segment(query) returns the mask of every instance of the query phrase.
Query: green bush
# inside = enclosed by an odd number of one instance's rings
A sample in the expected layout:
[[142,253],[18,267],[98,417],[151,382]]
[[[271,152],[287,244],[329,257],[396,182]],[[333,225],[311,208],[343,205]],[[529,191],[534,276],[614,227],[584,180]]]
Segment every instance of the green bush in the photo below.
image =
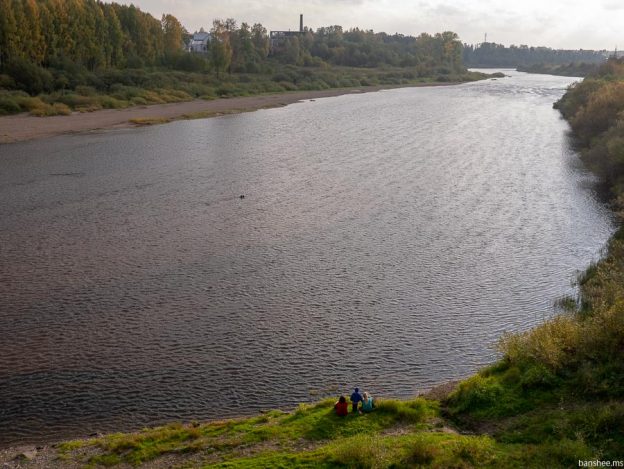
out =
[[387,449],[379,437],[371,436],[358,436],[344,441],[336,447],[333,453],[334,462],[348,468],[367,469],[382,468],[387,467],[388,459]]
[[20,113],[22,110],[20,106],[13,97],[5,96],[0,96],[0,115],[6,115]]
[[111,96],[101,96],[99,99],[99,103],[102,108],[109,109],[117,109],[124,108],[128,106],[128,102],[121,100],[115,98]]
[[487,466],[494,455],[494,441],[490,438],[486,436],[477,437],[462,438],[455,441],[453,451],[457,457],[463,461],[468,462],[476,467]]
[[69,93],[58,96],[57,101],[66,105],[72,108],[87,107],[97,102],[97,99],[91,96],[72,93]]
[[475,375],[459,384],[455,391],[449,396],[449,403],[454,412],[462,412],[478,410],[490,407],[496,407],[504,393],[502,386],[495,377],[484,377],[480,375]]
[[30,62],[24,59],[14,58],[6,65],[6,70],[13,80],[18,88],[24,90],[33,95],[52,91],[54,87],[54,77],[49,71]]
[[42,101],[40,97],[33,97],[20,95],[16,95],[15,100],[23,111],[32,111],[38,108],[45,108],[46,103]]
[[551,371],[541,364],[535,364],[528,367],[519,377],[520,384],[524,389],[539,388],[548,388],[553,386],[558,383],[558,379]]
[[422,399],[417,399],[410,401],[402,401],[390,399],[383,399],[375,403],[376,409],[375,411],[384,414],[390,414],[396,421],[413,424],[421,422],[426,418],[428,408],[426,402]]
[[148,103],[148,102],[145,98],[138,96],[137,97],[133,97],[130,101],[131,104],[134,105],[147,105]]
[[0,74],[0,89],[14,89],[16,86],[16,84],[12,77],[6,74]]
[[54,114],[55,115],[70,115],[72,112],[70,108],[66,105],[62,103],[54,103],[52,106]]
[[75,93],[82,96],[93,96],[97,94],[97,90],[93,87],[92,86],[88,86],[80,85],[75,88]]
[[402,460],[402,463],[407,467],[413,467],[414,465],[421,466],[427,466],[431,464],[438,455],[440,455],[441,451],[438,446],[427,441],[423,438],[419,438],[410,444],[405,455]]

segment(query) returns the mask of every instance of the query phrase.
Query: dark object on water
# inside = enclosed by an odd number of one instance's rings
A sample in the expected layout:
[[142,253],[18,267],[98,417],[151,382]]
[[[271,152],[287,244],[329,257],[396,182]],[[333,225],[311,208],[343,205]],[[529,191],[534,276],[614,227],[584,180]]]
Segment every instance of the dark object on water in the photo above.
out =
[[245,195],[240,195],[239,197],[240,199],[244,199],[245,197]]

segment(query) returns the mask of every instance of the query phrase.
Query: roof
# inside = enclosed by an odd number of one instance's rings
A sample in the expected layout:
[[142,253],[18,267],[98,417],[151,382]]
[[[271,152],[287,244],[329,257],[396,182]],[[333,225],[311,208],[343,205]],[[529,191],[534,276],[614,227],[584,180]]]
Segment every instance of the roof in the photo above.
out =
[[193,34],[193,35],[192,41],[205,42],[206,40],[210,40],[210,33],[206,32],[197,32]]

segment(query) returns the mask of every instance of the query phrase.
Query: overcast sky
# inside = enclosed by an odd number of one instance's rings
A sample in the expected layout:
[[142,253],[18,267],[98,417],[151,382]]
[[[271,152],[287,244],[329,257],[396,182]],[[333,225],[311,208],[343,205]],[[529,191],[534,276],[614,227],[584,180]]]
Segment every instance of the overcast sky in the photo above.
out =
[[304,25],[314,29],[323,26],[339,24],[345,28],[355,27],[408,35],[417,35],[423,32],[435,33],[450,30],[458,33],[463,42],[472,43],[482,42],[486,32],[489,43],[540,45],[556,48],[583,49],[624,49],[624,0],[451,0],[330,0],[228,0],[136,0],[132,1],[116,0],[122,3],[131,3],[159,18],[164,13],[170,13],[177,17],[191,33],[201,27],[209,29],[213,19],[231,17],[240,22],[254,23],[259,21],[269,30],[298,30],[300,13],[304,14]]

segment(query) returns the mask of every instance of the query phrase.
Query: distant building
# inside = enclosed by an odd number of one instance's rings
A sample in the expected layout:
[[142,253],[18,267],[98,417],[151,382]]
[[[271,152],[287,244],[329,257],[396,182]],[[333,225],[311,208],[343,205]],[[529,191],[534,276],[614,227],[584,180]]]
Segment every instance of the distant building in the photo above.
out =
[[195,32],[192,37],[188,45],[188,52],[207,54],[209,49],[209,44],[211,40],[211,34],[204,31],[202,27],[199,32]]
[[300,16],[300,23],[298,31],[270,31],[270,53],[273,53],[280,49],[285,43],[287,39],[293,37],[297,37],[301,35],[305,32],[303,24],[303,13]]

